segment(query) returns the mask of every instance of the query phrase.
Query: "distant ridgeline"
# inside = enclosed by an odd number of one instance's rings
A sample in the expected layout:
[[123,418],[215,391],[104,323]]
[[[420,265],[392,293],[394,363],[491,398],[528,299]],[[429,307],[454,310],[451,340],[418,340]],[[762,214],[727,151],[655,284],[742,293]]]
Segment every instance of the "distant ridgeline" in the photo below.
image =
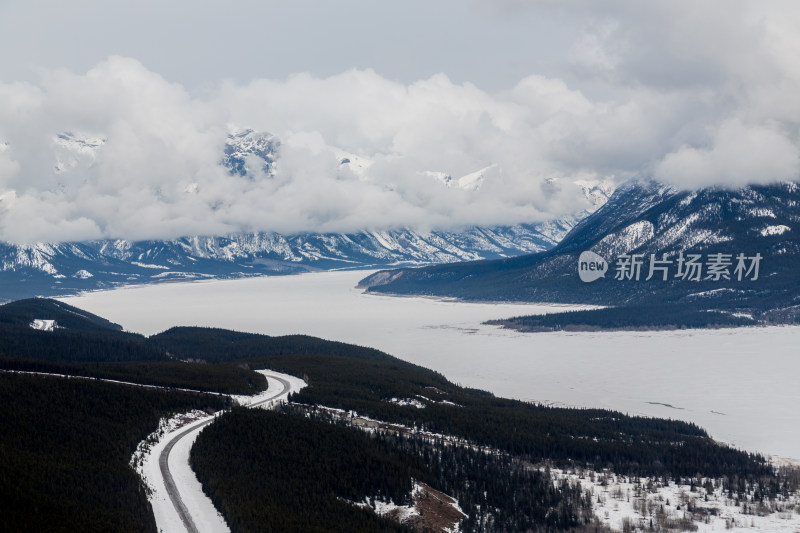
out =
[[[191,457],[204,486],[234,531],[341,528],[345,530],[408,530],[403,526],[376,519],[371,511],[346,503],[393,499],[399,504],[411,498],[408,490],[418,482],[455,497],[467,516],[462,520],[463,531],[478,531],[493,523],[497,530],[579,530],[590,524],[592,500],[570,483],[558,485],[530,464],[610,469],[620,474],[672,478],[702,476],[728,480],[732,492],[756,484],[767,498],[797,488],[795,481],[775,472],[762,457],[717,444],[704,430],[690,423],[632,416],[608,410],[555,408],[499,398],[482,391],[456,386],[440,374],[371,349],[299,335],[275,337],[207,328],[174,328],[148,338],[128,333],[103,318],[51,300],[28,300],[0,306],[0,370],[0,394],[9,417],[0,440],[0,479],[24,479],[24,491],[8,482],[0,507],[0,526],[4,530],[44,528],[39,510],[52,508],[65,526],[85,530],[154,530],[150,520],[131,526],[142,513],[142,491],[130,478],[128,463],[136,445],[171,408],[219,409],[228,404],[225,397],[140,388],[91,380],[11,374],[8,369],[71,374],[221,392],[254,392],[267,386],[262,377],[250,369],[268,368],[302,377],[309,383],[280,414],[235,411],[209,427]],[[371,439],[355,427],[334,427],[325,413],[351,413],[400,428],[412,428],[468,443],[460,445],[395,429]],[[78,479],[95,479],[99,490],[113,486],[120,494],[110,499],[79,490]],[[63,430],[87,436],[66,447],[52,445]],[[39,479],[47,479],[49,486],[62,487],[41,500]],[[132,430],[120,431],[130,421]]]
[[205,279],[222,279],[266,275],[282,275],[323,270],[381,268],[396,265],[420,265],[515,256],[550,249],[580,219],[573,215],[550,223],[468,228],[462,231],[442,231],[420,232],[409,229],[382,231],[367,231],[345,234],[312,234],[283,235],[275,233],[240,234],[225,236],[188,237],[161,241],[141,241],[109,240],[85,242],[20,245],[0,242],[0,301],[37,296],[58,296],[87,290],[106,289],[124,285]]
[[616,307],[613,311],[585,311],[499,321],[508,326],[534,331],[597,329],[625,329],[719,327],[765,324],[792,324],[800,321],[800,184],[788,182],[730,190],[714,188],[683,192],[650,180],[635,180],[618,189],[606,204],[575,226],[557,246],[545,252],[508,259],[378,272],[359,283],[371,292],[444,296],[475,300],[577,303]]

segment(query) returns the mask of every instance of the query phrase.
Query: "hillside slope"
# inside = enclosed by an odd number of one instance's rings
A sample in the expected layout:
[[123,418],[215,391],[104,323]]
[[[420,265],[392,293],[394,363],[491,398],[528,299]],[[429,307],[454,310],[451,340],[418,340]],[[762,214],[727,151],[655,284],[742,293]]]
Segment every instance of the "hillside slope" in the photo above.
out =
[[[728,190],[711,188],[694,191],[680,191],[653,181],[638,180],[621,187],[604,206],[578,224],[555,248],[546,252],[509,259],[379,272],[361,281],[360,285],[372,292],[445,296],[474,300],[535,301],[609,305],[691,303],[699,307],[754,310],[777,319],[797,317],[800,294],[800,186],[793,182]],[[579,277],[579,256],[586,251],[592,251],[607,262],[606,275],[588,283]]]

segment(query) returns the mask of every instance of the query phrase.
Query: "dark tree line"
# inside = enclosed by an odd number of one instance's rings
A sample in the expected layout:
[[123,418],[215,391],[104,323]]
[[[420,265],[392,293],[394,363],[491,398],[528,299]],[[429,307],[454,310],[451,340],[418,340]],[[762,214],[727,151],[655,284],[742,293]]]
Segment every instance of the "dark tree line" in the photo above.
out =
[[0,357],[0,369],[59,374],[109,379],[165,387],[170,387],[230,394],[254,394],[266,389],[267,383],[263,375],[240,366],[231,364],[214,365],[171,361],[85,362],[65,363]]
[[[681,421],[631,416],[609,410],[554,408],[495,397],[485,392],[458,387],[437,376],[421,375],[399,363],[378,361],[361,361],[355,364],[346,360],[319,356],[282,356],[268,359],[272,367],[291,373],[303,372],[308,376],[310,385],[291,398],[300,403],[317,404],[351,410],[379,419],[424,428],[430,431],[458,436],[517,455],[525,456],[532,461],[552,460],[563,466],[575,465],[598,468],[613,468],[615,472],[630,475],[694,475],[698,473],[712,477],[735,473],[746,478],[773,474],[764,457],[718,445],[699,426]],[[388,402],[391,397],[414,397],[418,394],[431,399],[424,410]],[[444,400],[458,405],[438,403]]]
[[205,429],[199,436],[191,451],[191,463],[206,492],[223,515],[233,532],[409,531],[406,527],[354,506],[351,502],[363,502],[365,497],[378,495],[405,504],[411,489],[411,478],[425,476],[421,460],[390,445],[349,429],[257,409],[236,408]]
[[206,491],[223,514],[234,532],[265,531],[393,531],[407,529],[356,507],[351,503],[374,499],[402,504],[409,504],[413,479],[455,496],[468,517],[462,522],[463,531],[556,531],[582,528],[591,520],[591,502],[580,486],[554,485],[548,473],[527,468],[508,457],[396,436],[370,435],[354,429],[306,419],[302,410],[292,414],[236,409],[202,431],[192,450],[191,462]]
[[154,361],[167,359],[164,353],[148,345],[144,338],[121,336],[114,334],[65,330],[57,329],[51,332],[38,331],[26,326],[0,325],[0,356],[27,359],[64,362],[90,362]]
[[[394,357],[375,349],[303,335],[271,336],[204,327],[175,327],[149,338],[150,345],[182,358],[190,357],[211,362],[230,361],[268,356],[309,354],[369,360],[400,361]],[[408,363],[404,364],[423,370],[431,371]]]
[[159,391],[83,380],[0,374],[0,402],[3,406],[2,427],[0,434],[0,531],[156,531],[155,522],[140,479],[128,464],[138,443],[157,428],[159,418],[173,412],[195,409],[223,409],[226,405],[225,399],[215,396]]
[[[64,374],[113,379],[153,385],[211,391],[229,394],[253,394],[266,389],[266,379],[243,364],[226,363],[209,364],[179,360],[192,358],[191,349],[185,349],[186,357],[175,357],[150,339],[116,330],[98,316],[89,321],[70,311],[48,312],[56,302],[32,300],[0,306],[0,369]],[[76,328],[58,327],[51,331],[41,331],[30,328],[31,316],[57,317],[61,320],[62,314],[66,323],[73,324]]]
[[722,310],[706,310],[701,303],[691,304],[664,303],[616,307],[593,310],[572,311],[532,316],[523,316],[500,320],[486,322],[528,332],[568,331],[625,330],[664,330],[752,326],[760,323],[756,319]]
[[[592,522],[592,501],[579,484],[574,485],[564,482],[555,485],[548,469],[541,470],[509,454],[489,452],[469,446],[458,445],[417,435],[387,431],[371,437],[422,459],[427,475],[423,481],[456,498],[461,508],[467,516],[461,523],[462,531],[556,531],[581,529]],[[309,410],[300,405],[290,404],[283,410],[296,416],[309,416],[313,419],[336,424],[342,423],[327,416],[325,411]]]

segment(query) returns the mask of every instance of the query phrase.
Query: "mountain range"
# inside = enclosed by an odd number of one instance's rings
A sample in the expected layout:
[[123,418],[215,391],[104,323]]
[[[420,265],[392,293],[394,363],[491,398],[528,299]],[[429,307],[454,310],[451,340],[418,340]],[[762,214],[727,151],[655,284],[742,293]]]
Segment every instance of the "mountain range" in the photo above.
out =
[[[694,191],[679,190],[654,180],[638,179],[621,186],[605,205],[576,225],[554,248],[544,252],[507,259],[382,271],[363,279],[360,285],[371,292],[444,296],[473,300],[528,301],[594,304],[606,306],[683,305],[700,311],[725,310],[729,315],[782,322],[800,320],[800,184],[791,181],[736,189],[706,188]],[[582,281],[579,268],[597,269],[590,282]]]
[[[455,230],[423,230],[401,228],[377,231],[370,229],[349,233],[304,233],[289,235],[270,232],[216,236],[189,235],[178,239],[137,241],[111,239],[83,242],[20,244],[0,243],[0,299],[7,300],[37,295],[46,296],[125,285],[167,281],[289,274],[319,270],[379,268],[408,265],[424,265],[509,257],[551,249],[583,218],[604,203],[613,191],[612,183],[599,181],[581,184],[590,208],[549,222],[486,227],[472,227]],[[280,139],[268,133],[243,130],[229,134],[219,161],[230,173],[246,177],[255,173],[274,173],[280,160]],[[79,171],[92,165],[106,141],[104,137],[65,132],[54,137],[55,175]],[[445,186],[476,190],[492,176],[492,166],[459,178],[433,172],[427,174]],[[362,172],[371,161],[351,154],[336,154],[340,165],[347,165],[355,172]]]

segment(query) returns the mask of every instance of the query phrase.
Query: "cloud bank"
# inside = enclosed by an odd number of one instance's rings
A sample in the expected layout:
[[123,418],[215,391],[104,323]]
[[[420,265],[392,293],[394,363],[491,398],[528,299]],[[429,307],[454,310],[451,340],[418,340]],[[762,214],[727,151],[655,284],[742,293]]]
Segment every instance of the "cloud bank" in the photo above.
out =
[[[83,74],[59,69],[42,70],[37,83],[0,82],[0,239],[15,242],[83,240],[106,238],[150,239],[254,231],[300,232],[350,231],[408,226],[422,229],[542,221],[588,207],[575,180],[609,180],[618,183],[636,175],[649,175],[685,188],[713,185],[732,186],[800,178],[800,36],[800,6],[793,2],[668,2],[541,2],[496,3],[487,16],[507,16],[517,10],[531,10],[575,24],[577,37],[565,54],[561,76],[530,74],[506,90],[488,92],[471,83],[455,83],[445,73],[408,83],[392,80],[369,69],[353,69],[325,78],[302,72],[284,79],[255,79],[248,83],[216,82],[197,95],[132,58],[111,56]],[[232,175],[220,163],[228,134],[246,128],[273,134],[281,141],[275,173],[263,173],[256,160],[248,160],[249,176]],[[436,175],[457,178],[484,171],[479,187],[447,187]]]

